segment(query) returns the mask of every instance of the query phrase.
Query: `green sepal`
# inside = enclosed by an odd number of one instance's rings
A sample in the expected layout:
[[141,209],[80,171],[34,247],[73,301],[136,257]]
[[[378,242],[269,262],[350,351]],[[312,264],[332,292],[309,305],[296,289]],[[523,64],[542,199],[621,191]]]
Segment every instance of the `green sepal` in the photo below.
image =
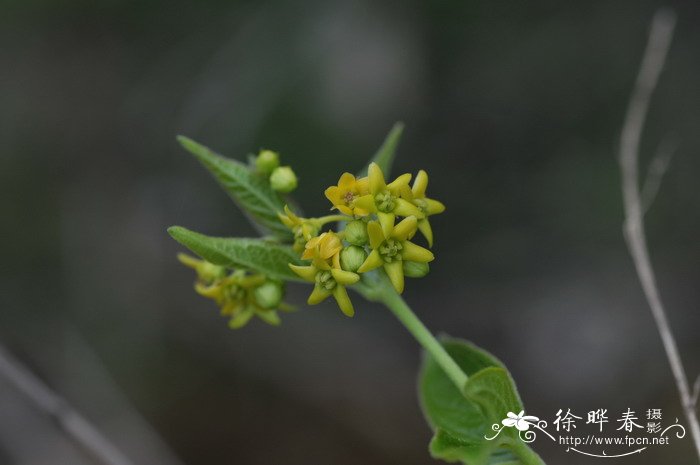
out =
[[177,241],[204,259],[216,265],[225,266],[229,268],[243,268],[261,273],[273,279],[292,281],[302,281],[289,267],[289,264],[301,264],[297,254],[290,246],[279,244],[278,242],[254,238],[232,238],[210,237],[179,226],[173,226],[168,229],[168,233]]

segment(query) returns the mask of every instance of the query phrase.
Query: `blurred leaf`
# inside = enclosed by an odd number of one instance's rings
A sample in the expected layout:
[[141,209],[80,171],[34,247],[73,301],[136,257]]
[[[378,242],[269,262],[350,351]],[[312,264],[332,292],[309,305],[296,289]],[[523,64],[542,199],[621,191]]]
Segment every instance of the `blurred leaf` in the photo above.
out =
[[299,264],[298,255],[290,246],[282,245],[276,242],[262,239],[240,238],[227,238],[211,237],[177,226],[173,226],[168,229],[169,234],[180,243],[204,259],[214,264],[234,268],[242,268],[257,271],[275,279],[301,281],[299,277],[289,269],[288,263]]
[[[403,122],[396,122],[386,137],[383,143],[370,161],[377,163],[384,173],[385,177],[389,177],[399,142],[403,132],[404,126]],[[367,174],[369,163],[358,173],[358,177],[366,176]]]
[[433,457],[451,461],[459,461],[471,465],[480,465],[502,463],[521,463],[516,459],[515,450],[527,447],[517,436],[517,430],[507,427],[493,441],[485,440],[485,435],[492,436],[496,433],[490,427],[495,423],[499,424],[508,412],[520,413],[523,407],[512,378],[503,364],[489,353],[468,342],[455,339],[444,339],[442,343],[448,353],[469,377],[462,393],[432,358],[426,353],[419,383],[420,396],[425,416],[436,432],[430,444],[430,451]]
[[208,148],[184,136],[178,136],[177,140],[184,148],[195,156],[215,177],[219,183],[234,201],[248,216],[255,225],[261,227],[263,233],[270,233],[281,239],[292,239],[292,233],[278,218],[277,213],[283,211],[284,203],[280,197],[270,186],[268,181],[252,172],[246,165],[235,160],[229,159],[215,153]]
[[444,430],[438,428],[428,447],[432,457],[441,459],[449,462],[478,463],[485,463],[489,465],[519,465],[522,463],[513,452],[502,446],[496,448],[491,450],[485,462],[483,462],[481,445],[461,440],[452,436]]

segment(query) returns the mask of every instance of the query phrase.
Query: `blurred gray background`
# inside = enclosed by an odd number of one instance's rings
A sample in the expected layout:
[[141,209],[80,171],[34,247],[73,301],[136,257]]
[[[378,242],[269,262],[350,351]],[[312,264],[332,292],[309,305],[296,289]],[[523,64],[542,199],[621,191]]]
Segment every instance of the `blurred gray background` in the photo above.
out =
[[[356,298],[357,317],[347,320],[331,302],[286,316],[278,329],[256,321],[241,331],[230,331],[212,303],[192,292],[192,273],[174,260],[180,248],[165,232],[174,223],[212,235],[251,235],[255,232],[207,173],[175,143],[175,134],[185,134],[237,159],[262,147],[280,151],[301,177],[296,196],[307,212],[320,214],[330,207],[322,192],[343,172],[361,168],[397,119],[407,123],[396,168],[400,171],[429,170],[431,197],[443,200],[449,210],[434,219],[436,261],[428,278],[411,282],[404,296],[431,329],[472,340],[503,359],[512,371],[529,412],[551,421],[560,407],[584,416],[588,410],[664,409],[666,423],[681,415],[675,385],[621,235],[622,209],[616,153],[618,136],[653,12],[663,4],[654,1],[578,2],[386,2],[62,1],[13,0],[0,5],[0,204],[2,211],[0,342],[95,423],[137,463],[174,463],[171,453],[187,464],[428,464],[429,430],[418,408],[415,383],[420,349],[389,312]],[[677,32],[652,107],[642,146],[644,163],[667,136],[680,142],[647,223],[652,258],[689,376],[700,373],[700,240],[700,130],[700,3],[672,2],[678,16]],[[9,384],[0,377],[0,463],[9,465],[94,463]],[[689,438],[614,463],[695,463]],[[549,463],[592,463],[539,439],[535,447]],[[302,305],[309,288],[290,287],[288,300]]]

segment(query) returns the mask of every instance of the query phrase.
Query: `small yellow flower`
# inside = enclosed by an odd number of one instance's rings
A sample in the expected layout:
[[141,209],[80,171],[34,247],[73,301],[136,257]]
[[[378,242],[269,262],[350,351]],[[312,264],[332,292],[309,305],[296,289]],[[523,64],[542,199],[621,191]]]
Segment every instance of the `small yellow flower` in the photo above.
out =
[[321,302],[331,295],[335,298],[341,310],[346,316],[351,317],[354,315],[354,308],[347,292],[346,286],[356,283],[360,278],[358,274],[340,269],[339,267],[331,266],[327,261],[315,259],[312,265],[304,266],[300,266],[289,264],[291,269],[304,280],[314,283],[314,288],[307,301],[308,304],[313,305]]
[[337,185],[329,187],[325,190],[325,195],[331,202],[335,208],[346,215],[357,216],[366,216],[370,212],[355,205],[355,200],[360,197],[369,193],[369,182],[367,177],[356,179],[354,175],[346,172],[341,175]]
[[384,232],[383,226],[372,220],[367,226],[371,252],[363,264],[358,268],[358,273],[364,273],[383,266],[393,286],[398,293],[402,293],[404,288],[404,280],[403,261],[426,263],[434,260],[434,255],[428,250],[407,240],[415,233],[417,226],[417,220],[415,216],[408,216],[395,226],[392,221],[388,234]]
[[355,207],[376,214],[384,232],[387,236],[397,216],[423,218],[421,210],[403,197],[411,196],[409,184],[412,176],[408,173],[400,176],[390,184],[386,184],[383,172],[376,163],[371,163],[368,169],[369,193],[358,198],[354,202]]
[[304,260],[310,260],[319,259],[323,261],[337,261],[337,257],[343,247],[340,237],[334,232],[329,230],[329,231],[312,238],[306,243],[304,251],[301,257]]
[[442,213],[445,209],[445,205],[436,200],[430,199],[425,196],[425,192],[428,184],[428,175],[424,170],[420,170],[415,179],[411,189],[406,197],[412,203],[420,209],[425,217],[418,219],[417,227],[425,237],[430,247],[432,247],[433,241],[433,235],[431,226],[429,222],[428,217],[432,215]]

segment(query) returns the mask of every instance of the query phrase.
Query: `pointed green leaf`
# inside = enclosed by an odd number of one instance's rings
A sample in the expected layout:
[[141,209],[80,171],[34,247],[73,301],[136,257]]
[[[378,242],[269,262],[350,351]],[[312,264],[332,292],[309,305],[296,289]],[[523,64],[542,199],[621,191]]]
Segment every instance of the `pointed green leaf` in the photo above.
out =
[[[499,424],[508,412],[519,413],[523,407],[512,378],[503,364],[494,356],[470,343],[455,339],[443,339],[442,343],[448,353],[469,377],[462,392],[458,389],[434,360],[426,354],[419,382],[421,402],[425,416],[436,432],[430,445],[430,452],[434,457],[449,461],[461,461],[467,465],[510,464],[521,463],[517,458],[527,446],[518,438],[515,428],[506,428],[493,440],[487,440],[484,436],[493,436],[492,424]],[[528,455],[533,453],[528,449]]]
[[267,180],[252,172],[246,165],[235,160],[229,159],[215,153],[208,148],[184,136],[178,136],[177,140],[185,149],[191,153],[212,173],[219,183],[234,201],[248,216],[255,225],[261,228],[263,233],[269,233],[281,239],[292,239],[292,233],[280,221],[276,213],[283,211],[284,203],[280,197],[270,186]]
[[234,268],[242,268],[260,272],[274,279],[285,280],[302,281],[299,277],[289,269],[288,263],[299,264],[298,254],[289,246],[262,239],[242,238],[229,238],[211,237],[177,226],[168,228],[169,235],[202,258],[214,264]]
[[[370,162],[374,162],[378,164],[386,177],[389,177],[399,142],[403,132],[404,126],[403,122],[396,122],[386,137],[383,143],[374,155]],[[357,176],[366,176],[369,164],[360,171]]]

